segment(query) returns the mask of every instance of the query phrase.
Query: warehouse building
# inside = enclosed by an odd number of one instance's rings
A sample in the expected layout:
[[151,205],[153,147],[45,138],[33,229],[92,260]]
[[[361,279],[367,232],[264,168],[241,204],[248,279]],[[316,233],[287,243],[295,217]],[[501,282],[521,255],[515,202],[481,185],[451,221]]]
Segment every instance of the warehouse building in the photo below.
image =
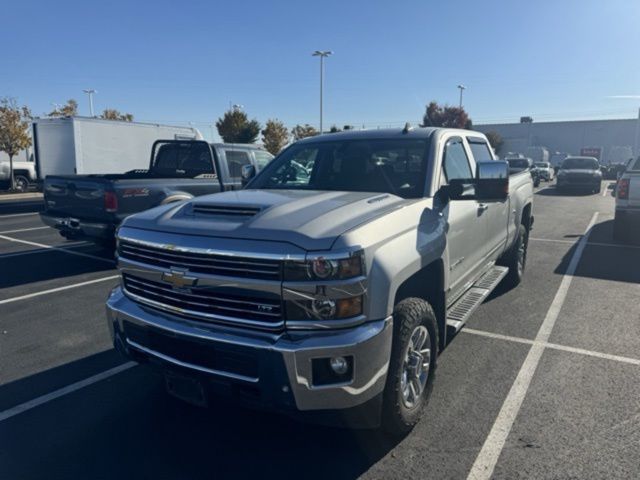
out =
[[503,156],[508,152],[521,153],[525,154],[532,151],[532,147],[545,147],[549,152],[551,158],[556,151],[573,155],[583,154],[597,157],[602,164],[620,163],[625,162],[633,156],[633,152],[638,150],[638,139],[640,124],[640,119],[594,120],[546,122],[532,122],[527,118],[523,118],[522,123],[477,125],[473,127],[483,133],[496,132],[503,138],[504,142],[498,153]]

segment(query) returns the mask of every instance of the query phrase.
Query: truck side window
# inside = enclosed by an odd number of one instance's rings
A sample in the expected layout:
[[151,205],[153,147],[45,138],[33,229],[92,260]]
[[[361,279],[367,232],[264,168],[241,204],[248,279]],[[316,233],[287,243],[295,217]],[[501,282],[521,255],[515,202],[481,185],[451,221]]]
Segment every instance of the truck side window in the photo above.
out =
[[241,178],[241,172],[242,166],[246,165],[250,163],[248,152],[244,151],[232,150],[225,150],[226,158],[227,163],[230,177],[235,179],[236,178]]
[[476,162],[480,162],[493,161],[493,157],[487,143],[483,141],[476,138],[468,138],[468,142],[473,156]]
[[468,158],[463,145],[461,138],[453,138],[448,140],[445,146],[443,164],[444,173],[447,181],[455,179],[469,179],[473,178]]

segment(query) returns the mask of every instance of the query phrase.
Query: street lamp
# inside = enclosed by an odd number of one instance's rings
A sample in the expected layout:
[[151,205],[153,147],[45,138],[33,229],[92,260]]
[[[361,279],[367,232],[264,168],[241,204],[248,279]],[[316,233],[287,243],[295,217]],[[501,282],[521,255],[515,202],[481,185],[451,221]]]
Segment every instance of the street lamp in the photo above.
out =
[[324,58],[329,56],[334,53],[331,51],[323,51],[317,50],[311,55],[320,57],[320,134],[324,133],[323,132],[323,87],[324,65]]
[[460,91],[459,104],[459,108],[462,109],[462,104],[463,92],[467,87],[461,84],[460,83],[457,87]]
[[94,117],[93,95],[93,94],[97,93],[97,91],[93,89],[84,89],[83,92],[87,94],[88,94],[89,98],[90,106],[90,117]]

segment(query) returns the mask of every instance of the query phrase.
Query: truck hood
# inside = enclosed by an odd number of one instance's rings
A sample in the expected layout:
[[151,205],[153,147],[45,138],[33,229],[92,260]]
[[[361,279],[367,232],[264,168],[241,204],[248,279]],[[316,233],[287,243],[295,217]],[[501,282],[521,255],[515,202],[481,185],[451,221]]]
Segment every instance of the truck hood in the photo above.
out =
[[403,206],[411,201],[387,193],[322,191],[281,190],[239,190],[198,197],[186,202],[162,206],[128,217],[122,224],[127,227],[162,232],[225,238],[286,242],[307,250],[329,250],[340,235],[357,226]]

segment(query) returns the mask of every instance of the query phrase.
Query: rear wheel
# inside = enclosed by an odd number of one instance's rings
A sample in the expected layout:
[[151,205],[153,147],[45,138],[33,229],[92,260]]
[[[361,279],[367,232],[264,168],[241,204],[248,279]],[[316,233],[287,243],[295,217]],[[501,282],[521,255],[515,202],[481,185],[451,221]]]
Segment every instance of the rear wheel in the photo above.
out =
[[382,423],[384,430],[395,436],[406,435],[420,419],[432,391],[437,359],[438,334],[435,314],[428,302],[418,298],[407,298],[398,303],[394,309],[393,319],[394,323],[394,331],[392,349],[386,385],[383,398]]
[[524,275],[526,264],[528,245],[528,229],[522,224],[520,224],[516,240],[514,244],[502,259],[498,263],[509,268],[508,274],[505,276],[504,282],[509,289],[516,287],[520,284]]
[[20,175],[18,175],[14,177],[14,190],[18,192],[25,192],[28,190],[29,186],[29,181],[27,177]]

